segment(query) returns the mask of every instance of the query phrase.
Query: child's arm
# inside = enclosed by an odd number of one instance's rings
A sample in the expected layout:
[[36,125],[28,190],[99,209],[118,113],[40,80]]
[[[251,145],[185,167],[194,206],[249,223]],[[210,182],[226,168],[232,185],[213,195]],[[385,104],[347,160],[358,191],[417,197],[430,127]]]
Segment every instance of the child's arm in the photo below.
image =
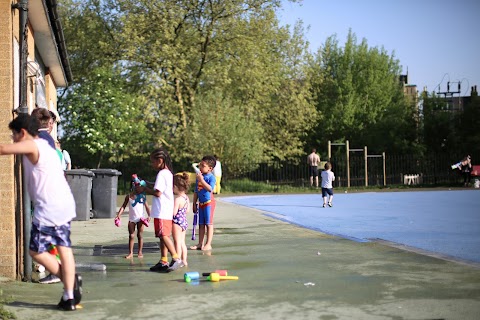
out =
[[156,197],[160,197],[162,193],[162,192],[156,189],[153,188],[155,187],[144,187],[139,185],[135,187],[135,190],[139,193],[145,192],[147,194],[152,195]]
[[128,204],[129,199],[129,195],[127,194],[125,197],[124,203],[123,203],[118,212],[116,218],[120,218],[120,217],[123,213],[127,204]]
[[174,218],[176,214],[177,213],[180,206],[181,197],[180,199],[180,197],[176,197],[174,201],[173,216]]
[[197,206],[198,196],[197,192],[194,192],[193,199],[193,203],[192,210],[193,208],[193,213],[196,213],[197,209]]
[[38,162],[39,156],[38,148],[33,140],[23,140],[25,141],[18,142],[11,144],[4,144],[0,145],[0,155],[25,154],[31,163],[35,164]]
[[150,218],[151,214],[149,204],[148,206],[147,200],[145,200],[144,205],[146,211],[149,218]]
[[197,174],[197,179],[199,183],[203,186],[203,188],[210,192],[212,192],[214,187],[213,187],[208,183],[207,182],[204,178],[203,174],[199,173],[201,174]]

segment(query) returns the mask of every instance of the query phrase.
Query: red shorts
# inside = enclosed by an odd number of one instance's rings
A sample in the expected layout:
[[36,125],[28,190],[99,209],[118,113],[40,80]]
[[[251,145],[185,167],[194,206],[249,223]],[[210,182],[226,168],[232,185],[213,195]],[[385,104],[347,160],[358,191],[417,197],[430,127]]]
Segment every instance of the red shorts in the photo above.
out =
[[155,236],[159,238],[165,236],[169,237],[172,233],[172,220],[168,220],[156,218],[154,218],[154,224]]

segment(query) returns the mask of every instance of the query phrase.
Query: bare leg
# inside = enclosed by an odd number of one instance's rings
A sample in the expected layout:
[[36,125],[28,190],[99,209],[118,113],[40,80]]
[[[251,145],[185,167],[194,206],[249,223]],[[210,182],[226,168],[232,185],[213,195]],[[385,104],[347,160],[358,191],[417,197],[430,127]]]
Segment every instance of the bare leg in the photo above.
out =
[[133,257],[134,240],[135,224],[134,222],[130,222],[128,223],[129,241],[129,254],[124,258],[129,259]]
[[[182,230],[180,226],[174,223],[173,226],[173,236],[175,249],[178,255],[181,256],[182,256],[183,253],[182,248]],[[183,235],[184,237],[184,232]]]
[[160,246],[161,258],[164,257],[168,257],[168,250],[164,243],[163,238],[164,237],[160,237]]
[[206,242],[203,248],[201,249],[206,251],[212,249],[212,245],[213,235],[214,229],[213,224],[211,225],[206,225],[207,233],[207,237]]
[[181,239],[181,259],[185,266],[189,265],[188,264],[187,261],[187,257],[188,253],[185,241],[186,234],[186,230],[182,230]]
[[177,251],[176,253],[175,247],[173,242],[170,238],[169,236],[162,236],[162,242],[163,242],[166,249],[171,253],[172,257],[177,256]]
[[75,263],[73,253],[71,247],[57,246],[57,249],[59,253],[61,262],[61,266],[56,259],[56,257],[47,252],[42,253],[38,253],[30,250],[30,254],[34,260],[41,264],[52,274],[56,276],[61,279],[64,285],[64,289],[67,291],[72,291],[73,293],[75,278]]
[[[143,230],[144,226],[142,222],[138,222],[137,225],[137,230],[138,248],[138,258],[143,258]],[[132,253],[133,251],[133,246],[132,248]]]
[[199,225],[199,239],[198,244],[190,247],[190,249],[195,250],[202,250],[205,237],[205,225]]
[[310,186],[313,187],[313,176],[310,176]]

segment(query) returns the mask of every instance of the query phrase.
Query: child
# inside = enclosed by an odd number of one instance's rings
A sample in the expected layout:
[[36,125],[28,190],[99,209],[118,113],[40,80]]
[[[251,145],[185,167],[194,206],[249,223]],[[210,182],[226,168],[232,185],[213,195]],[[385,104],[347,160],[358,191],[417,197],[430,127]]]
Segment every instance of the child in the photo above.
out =
[[[30,244],[30,254],[34,260],[44,266],[49,272],[62,280],[64,287],[64,293],[57,306],[60,310],[69,311],[74,311],[82,296],[82,278],[75,273],[75,263],[70,240],[70,222],[76,215],[74,199],[69,186],[66,180],[56,151],[43,139],[38,138],[39,122],[36,118],[27,114],[21,114],[10,123],[9,127],[12,132],[13,144],[5,145],[0,145],[0,155],[23,154],[23,168],[27,183],[28,191],[34,205],[34,210],[32,220]],[[56,245],[61,261],[60,265],[55,256],[47,252],[50,244]]]
[[[153,168],[158,171],[155,182],[152,189],[151,187],[138,185],[135,190],[140,193],[145,192],[153,196],[151,214],[154,219],[154,229],[156,237],[160,238],[161,259],[158,263],[150,268],[150,271],[159,272],[168,272],[173,271],[179,268],[183,265],[176,252],[174,244],[170,237],[172,233],[172,226],[174,203],[173,186],[172,162],[167,150],[160,148],[153,151],[150,156],[150,161]],[[172,256],[172,260],[169,266],[168,262],[168,251]]]
[[186,192],[189,186],[189,173],[182,173],[174,176],[173,187],[173,191],[176,196],[174,201],[173,220],[173,236],[176,250],[182,261],[183,265],[187,266],[187,248],[185,242],[186,231],[188,227],[187,217],[186,217],[189,207],[189,200]]
[[327,194],[329,195],[328,206],[332,208],[333,192],[333,184],[332,184],[335,179],[335,175],[334,174],[331,170],[332,166],[330,162],[326,162],[325,167],[324,165],[325,170],[321,173],[322,180],[322,184],[321,186],[322,188],[323,206],[325,208],[327,204]]
[[143,199],[138,201],[137,197],[141,197],[141,193],[137,193],[135,189],[135,183],[136,182],[132,181],[132,188],[130,193],[125,196],[125,199],[123,204],[120,208],[115,219],[120,219],[120,217],[124,211],[128,203],[129,207],[129,221],[128,225],[129,239],[129,254],[124,259],[131,259],[133,256],[134,242],[134,238],[135,228],[137,228],[138,250],[138,258],[143,258],[143,252],[142,254],[143,244],[143,231],[145,222],[144,217],[144,206],[150,221],[150,209],[146,200],[147,199]]
[[[215,207],[215,201],[213,197],[213,192],[216,182],[215,176],[211,173],[216,164],[216,159],[212,156],[204,156],[198,167],[200,171],[196,175],[197,178],[194,192],[193,203],[193,212],[197,212],[197,199],[199,202],[198,208],[199,216],[199,240],[198,244],[190,247],[193,250],[201,250],[205,251],[212,250],[213,226],[213,218]],[[207,241],[203,244],[205,236]]]

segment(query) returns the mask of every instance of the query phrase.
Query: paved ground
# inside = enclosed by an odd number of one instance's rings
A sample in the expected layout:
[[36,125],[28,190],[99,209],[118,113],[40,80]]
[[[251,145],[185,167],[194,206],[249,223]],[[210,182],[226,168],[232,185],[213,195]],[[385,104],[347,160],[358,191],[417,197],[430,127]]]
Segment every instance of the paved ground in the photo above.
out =
[[[189,267],[169,274],[160,274],[147,271],[149,266],[157,262],[159,255],[151,226],[145,234],[146,248],[143,259],[124,260],[127,238],[126,228],[116,228],[111,220],[75,221],[72,228],[77,264],[104,263],[108,269],[104,272],[81,269],[84,280],[84,297],[81,310],[71,313],[63,313],[54,309],[62,290],[61,284],[43,285],[33,283],[1,282],[3,296],[13,301],[5,308],[15,313],[18,319],[156,319],[164,318],[201,319],[477,319],[480,312],[480,269],[409,252],[371,242],[361,243],[319,233],[267,217],[259,211],[219,201],[215,218],[217,228],[214,238],[214,250],[209,254],[196,251],[189,251]],[[239,275],[239,281],[185,283],[182,276],[185,271],[209,272],[215,269],[227,269],[231,275]]]

